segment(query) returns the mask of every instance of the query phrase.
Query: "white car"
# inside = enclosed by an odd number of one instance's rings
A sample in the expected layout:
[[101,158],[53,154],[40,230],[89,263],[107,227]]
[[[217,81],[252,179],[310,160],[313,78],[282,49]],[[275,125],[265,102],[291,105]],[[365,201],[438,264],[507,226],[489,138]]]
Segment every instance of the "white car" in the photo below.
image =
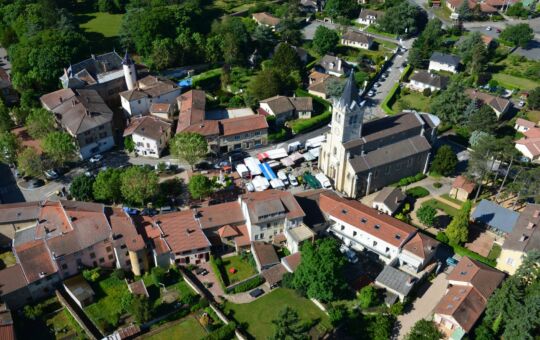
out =
[[332,186],[329,179],[322,173],[317,173],[315,176],[315,177],[320,183],[323,188],[327,189],[331,189],[332,187]]
[[379,88],[381,85],[382,84],[378,82],[374,84],[375,89],[376,88]]
[[369,91],[368,94],[369,97],[373,97],[375,94],[375,92],[373,91]]
[[249,182],[247,183],[246,184],[246,190],[249,192],[254,192],[255,190],[255,188],[253,184]]
[[59,176],[57,172],[51,169],[52,170],[48,170],[44,171],[44,173],[47,179],[52,180],[57,179]]
[[492,29],[492,27],[491,26],[487,26],[486,29],[487,31],[491,31]]
[[288,178],[291,185],[296,187],[296,186],[300,185],[299,184],[296,178],[292,174],[288,174]]
[[89,159],[90,163],[96,163],[102,160],[103,158],[104,157],[100,154],[97,154],[93,156]]
[[523,107],[525,105],[525,101],[521,100],[518,105],[520,106],[518,107]]
[[284,185],[288,185],[289,183],[287,173],[283,170],[281,170],[277,172],[277,174],[278,178],[282,181]]

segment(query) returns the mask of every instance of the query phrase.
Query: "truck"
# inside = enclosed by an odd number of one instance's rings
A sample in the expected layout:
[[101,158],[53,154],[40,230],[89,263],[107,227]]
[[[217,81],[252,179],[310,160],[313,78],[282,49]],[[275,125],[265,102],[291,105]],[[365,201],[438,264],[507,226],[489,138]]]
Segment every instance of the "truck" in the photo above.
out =
[[321,184],[320,183],[311,173],[307,172],[303,174],[303,181],[313,189],[319,189],[321,188]]
[[305,144],[305,149],[307,150],[313,148],[319,147],[326,139],[326,135],[321,135],[307,140]]
[[289,183],[287,173],[283,170],[281,170],[277,172],[277,174],[278,178],[282,181],[284,185],[288,185]]
[[302,143],[299,141],[298,141],[288,144],[287,150],[289,154],[290,154],[299,150],[302,148]]
[[277,178],[270,180],[270,184],[273,189],[284,189],[285,187],[283,181]]
[[236,166],[236,170],[241,178],[246,178],[250,176],[250,172],[247,167],[243,164],[239,164]]
[[322,173],[317,173],[315,176],[315,177],[320,183],[323,188],[327,189],[331,189],[332,187],[331,183],[327,176],[326,176]]
[[261,171],[259,167],[260,162],[257,158],[253,157],[249,157],[244,159],[244,164],[246,165],[250,172],[252,176],[260,175],[261,173]]
[[260,161],[262,161],[266,159],[275,160],[279,160],[279,159],[287,157],[288,155],[287,151],[283,148],[279,148],[277,149],[269,150],[265,152],[259,153],[257,156]]

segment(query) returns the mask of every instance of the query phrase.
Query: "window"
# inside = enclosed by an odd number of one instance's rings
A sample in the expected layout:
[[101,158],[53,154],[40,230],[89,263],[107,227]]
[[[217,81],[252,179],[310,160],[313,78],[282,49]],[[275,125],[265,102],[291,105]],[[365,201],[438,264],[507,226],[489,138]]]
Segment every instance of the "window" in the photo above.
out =
[[377,224],[373,227],[377,230],[381,229],[380,228],[380,225],[378,224]]
[[258,240],[259,236],[260,235],[255,235],[255,240]]
[[126,244],[122,244],[120,248],[123,249],[127,248],[126,247]]
[[127,250],[125,253],[125,256],[128,256],[129,254],[129,252]]
[[105,261],[105,260],[103,257],[99,259],[99,263],[104,263]]
[[115,257],[111,254],[109,256],[108,254],[108,259],[111,260]]
[[373,247],[377,246],[378,242],[377,244],[377,241],[373,241]]
[[386,247],[385,252],[389,252],[390,250],[390,248],[388,247]]
[[90,254],[90,258],[93,259],[96,257],[95,253],[93,252],[91,253]]
[[509,265],[514,266],[514,262],[513,258],[509,258],[511,257],[507,258],[506,263]]
[[261,233],[260,235],[260,239],[264,239],[264,233]]
[[341,225],[341,229],[342,231],[346,228],[345,227],[344,225]]
[[367,219],[365,218],[361,218],[361,222],[365,224],[366,222],[367,224]]
[[355,230],[353,233],[353,237],[357,235],[357,232]]
[[62,264],[61,268],[64,270],[66,270],[68,268],[67,264],[63,263],[65,264]]
[[112,247],[111,246],[107,246],[106,249],[107,252],[111,252],[112,251]]

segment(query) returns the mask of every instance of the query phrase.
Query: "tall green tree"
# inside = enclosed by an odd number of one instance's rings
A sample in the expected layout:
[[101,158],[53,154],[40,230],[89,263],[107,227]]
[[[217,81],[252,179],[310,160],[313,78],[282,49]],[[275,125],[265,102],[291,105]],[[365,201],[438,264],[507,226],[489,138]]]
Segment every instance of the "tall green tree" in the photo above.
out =
[[427,16],[425,12],[415,5],[413,5],[406,1],[401,1],[397,5],[392,7],[385,11],[385,13],[378,21],[379,28],[386,32],[399,35],[410,36],[416,35],[423,29],[427,22]]
[[432,206],[428,205],[423,205],[417,210],[416,214],[418,218],[421,223],[427,226],[433,226],[434,224],[437,212]]
[[470,212],[472,207],[472,203],[467,200],[462,206],[459,212],[455,215],[450,223],[446,229],[445,233],[448,237],[450,243],[456,244],[460,244],[464,243],[468,241],[469,229],[469,224]]
[[268,338],[274,340],[280,340],[284,339],[289,340],[301,340],[308,339],[309,337],[305,326],[302,324],[297,312],[289,306],[287,306],[279,312],[277,319],[271,321],[274,326],[274,331],[273,335]]
[[498,124],[497,118],[495,112],[489,106],[485,105],[481,105],[480,107],[472,111],[467,117],[467,123],[466,127],[471,131],[481,131],[485,132],[489,134],[493,134],[497,128]]
[[263,69],[252,78],[248,85],[248,95],[252,97],[257,101],[261,100],[278,95],[283,93],[287,87],[279,72],[272,68]]
[[213,184],[211,180],[207,177],[203,175],[198,174],[192,176],[188,184],[188,189],[192,198],[197,200],[205,198],[209,196],[213,191]]
[[443,122],[451,124],[462,124],[465,119],[464,112],[471,100],[465,92],[466,86],[465,79],[460,75],[453,78],[447,89],[433,99],[431,106],[431,111],[440,118]]
[[131,302],[128,309],[130,314],[132,315],[137,323],[141,324],[149,320],[151,316],[152,309],[149,301],[146,296],[137,295],[132,297]]
[[536,110],[540,109],[540,87],[537,87],[530,91],[529,96],[527,99],[527,104],[530,109]]
[[2,99],[1,97],[0,99],[0,132],[8,132],[13,126],[13,122],[10,117],[8,108],[7,108]]
[[360,307],[366,309],[370,307],[371,307],[377,303],[377,297],[378,299],[376,288],[372,285],[368,285],[364,287],[363,287],[358,294],[359,304],[360,302]]
[[14,164],[16,160],[17,153],[20,147],[19,142],[17,138],[13,133],[9,132],[0,132],[0,162],[7,164]]
[[242,65],[251,51],[250,48],[251,38],[242,20],[238,17],[226,17],[220,22],[214,22],[212,25],[212,35],[217,36],[222,42],[221,47],[222,57],[227,64],[234,65]]
[[93,201],[93,188],[94,178],[90,176],[86,176],[85,174],[80,174],[75,177],[72,182],[69,190],[71,195],[75,200],[82,201]]
[[528,42],[534,38],[534,33],[531,27],[526,23],[522,23],[514,25],[507,25],[505,29],[499,35],[500,39],[507,41],[511,43],[515,46],[523,47],[523,48],[527,46]]
[[262,25],[258,25],[255,30],[253,34],[253,38],[257,46],[258,52],[263,56],[267,56],[272,51],[272,47],[276,45],[277,37],[274,31],[270,27]]
[[469,35],[465,37],[461,43],[457,47],[457,53],[461,58],[461,62],[466,65],[467,70],[470,74],[475,75],[482,71],[487,63],[488,56],[488,52],[484,43],[482,39],[482,35],[478,32],[474,32]]
[[458,162],[457,156],[456,155],[449,145],[443,145],[438,149],[431,166],[431,171],[439,174],[445,176],[449,176],[454,172]]
[[25,148],[17,155],[17,166],[22,175],[34,177],[39,177],[43,175],[44,166],[40,155],[32,148]]
[[174,65],[178,56],[175,54],[177,46],[175,44],[174,40],[170,38],[163,38],[154,40],[152,46],[152,50],[149,59],[150,62],[149,65],[153,70],[162,70],[170,67]]
[[159,180],[157,175],[151,168],[136,166],[131,166],[124,170],[120,176],[121,184],[121,192],[125,201],[138,204],[142,206],[158,193],[159,185]]
[[322,26],[318,26],[315,32],[313,40],[313,48],[318,54],[322,56],[335,49],[339,42],[339,37],[337,31],[333,30],[321,25]]
[[35,139],[41,139],[47,136],[51,132],[55,131],[55,125],[54,114],[50,112],[43,108],[36,108],[31,110],[26,120],[26,124],[29,134]]
[[93,195],[95,199],[108,202],[116,203],[120,202],[122,197],[121,186],[121,178],[122,170],[115,168],[110,168],[99,172],[93,184]]
[[292,284],[298,290],[304,290],[308,297],[318,299],[325,302],[336,300],[343,293],[345,286],[342,270],[345,264],[345,260],[339,249],[339,244],[336,240],[329,238],[318,240],[314,244],[310,243],[305,243],[302,247],[302,261],[296,271],[295,271]]
[[286,43],[280,43],[277,48],[272,58],[272,64],[273,68],[281,72],[285,76],[290,74],[294,72],[300,72],[302,69],[302,63],[298,54],[294,48],[290,45]]
[[426,68],[429,63],[429,60],[433,52],[441,47],[444,34],[441,21],[437,19],[433,19],[428,22],[425,28],[419,36],[413,43],[411,50],[409,52],[409,63],[416,68]]
[[360,7],[358,3],[354,1],[340,0],[327,0],[324,9],[326,13],[328,13],[331,17],[335,19],[340,18],[356,18],[358,15]]
[[53,163],[60,166],[64,165],[68,161],[74,159],[76,155],[76,147],[73,138],[66,132],[55,131],[48,134],[43,141],[43,149],[46,155],[51,159]]
[[205,137],[197,133],[187,132],[182,132],[177,134],[173,137],[169,143],[169,145],[171,152],[174,156],[183,160],[187,162],[193,170],[193,166],[202,159],[208,152],[208,145]]
[[444,336],[439,330],[433,321],[430,321],[423,319],[417,321],[406,336],[405,339],[408,340],[438,340],[443,338]]

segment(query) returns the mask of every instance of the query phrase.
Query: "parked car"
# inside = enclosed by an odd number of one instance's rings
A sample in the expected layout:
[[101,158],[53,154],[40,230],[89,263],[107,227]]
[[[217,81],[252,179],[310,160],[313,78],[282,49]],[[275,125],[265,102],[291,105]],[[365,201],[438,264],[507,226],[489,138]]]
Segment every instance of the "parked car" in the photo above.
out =
[[258,288],[253,290],[248,294],[252,297],[255,298],[256,298],[264,294],[264,291],[262,289]]
[[135,208],[127,207],[123,207],[123,210],[129,215],[134,216],[139,215],[139,210]]
[[103,159],[103,155],[99,154],[97,154],[93,156],[89,159],[90,164],[91,163],[96,163],[102,160]]
[[446,260],[447,265],[450,266],[454,267],[455,266],[458,264],[458,260],[456,260],[456,259],[452,257],[448,257]]
[[382,84],[378,82],[374,84],[375,89],[376,88],[379,88],[381,85]]
[[277,174],[278,178],[282,181],[284,185],[289,185],[288,177],[286,172],[283,170],[281,170],[277,172]]
[[496,27],[496,32],[499,33],[501,33],[501,29],[497,28]]
[[368,92],[368,96],[371,97],[373,97],[375,94],[375,92],[371,90],[371,91]]
[[521,100],[518,105],[520,106],[518,107],[523,107],[525,105],[525,101]]
[[141,213],[142,216],[154,216],[158,214],[158,211],[156,209],[152,208],[144,208]]
[[59,176],[57,172],[52,169],[48,170],[45,170],[44,173],[45,177],[50,180],[53,180],[58,178]]
[[331,189],[332,187],[331,183],[327,176],[326,176],[322,173],[317,173],[315,176],[315,177],[319,182],[323,188],[327,189]]
[[41,179],[29,179],[28,182],[28,187],[34,189],[34,188],[38,188],[44,185],[46,183]]
[[298,186],[299,184],[296,178],[291,174],[289,174],[288,177],[289,181],[292,186]]

